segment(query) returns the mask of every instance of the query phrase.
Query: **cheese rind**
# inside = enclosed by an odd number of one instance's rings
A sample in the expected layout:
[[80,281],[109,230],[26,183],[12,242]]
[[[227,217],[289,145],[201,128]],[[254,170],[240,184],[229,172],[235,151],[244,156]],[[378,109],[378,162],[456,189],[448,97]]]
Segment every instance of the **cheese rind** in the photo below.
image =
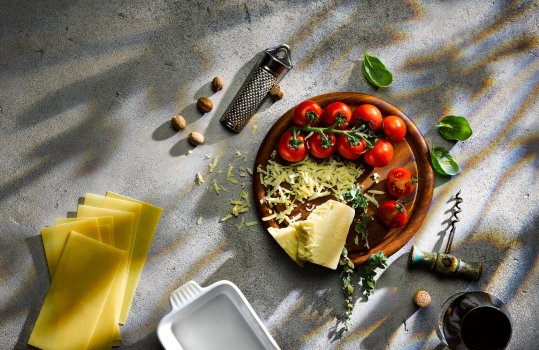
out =
[[43,349],[86,349],[89,344],[121,262],[125,257],[127,253],[72,231],[69,237],[54,277],[27,344]]
[[106,196],[109,197],[131,202],[136,203],[141,205],[139,224],[135,241],[127,284],[126,293],[124,300],[124,305],[128,309],[122,309],[122,315],[121,320],[125,321],[128,315],[137,286],[140,279],[147,255],[150,249],[153,238],[162,212],[162,208],[131,198],[112,192],[107,192]]

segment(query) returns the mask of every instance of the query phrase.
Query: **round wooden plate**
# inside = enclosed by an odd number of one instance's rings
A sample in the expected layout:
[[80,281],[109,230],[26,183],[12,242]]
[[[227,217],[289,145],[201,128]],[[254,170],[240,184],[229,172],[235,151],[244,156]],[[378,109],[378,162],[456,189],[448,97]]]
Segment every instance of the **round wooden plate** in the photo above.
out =
[[[365,170],[359,180],[363,193],[373,189],[384,191],[384,195],[375,195],[380,204],[391,199],[386,189],[386,178],[389,171],[396,167],[403,167],[419,178],[415,193],[406,199],[405,205],[410,219],[402,229],[388,229],[375,220],[370,223],[368,240],[371,249],[366,248],[362,242],[358,245],[354,244],[355,231],[352,223],[346,244],[351,260],[357,265],[364,264],[371,254],[382,251],[386,256],[390,256],[406,244],[420,227],[428,211],[432,199],[434,179],[432,169],[429,162],[429,152],[427,144],[417,127],[404,113],[394,106],[383,100],[369,95],[351,92],[338,92],[317,96],[309,99],[318,102],[323,109],[332,102],[340,101],[346,103],[354,110],[357,106],[368,103],[374,105],[379,108],[383,116],[396,115],[405,121],[407,128],[407,132],[405,140],[393,144],[394,150],[393,160],[388,166],[381,168],[373,168],[361,161]],[[254,164],[255,174],[258,166],[265,167],[277,145],[281,136],[292,125],[293,107],[283,115],[272,127],[267,134],[260,147]],[[266,188],[261,184],[259,175],[255,175],[253,180],[255,203],[260,217],[270,216],[269,207],[264,199],[266,195]],[[304,205],[321,204],[331,197],[326,197],[298,206],[290,216],[301,214],[301,219],[307,218],[309,214]],[[263,221],[265,227],[286,227],[287,223],[278,224],[275,220]],[[288,163],[277,155],[274,160],[281,165]],[[373,173],[379,173],[379,183],[374,182]],[[369,208],[369,214],[373,215],[375,208]]]

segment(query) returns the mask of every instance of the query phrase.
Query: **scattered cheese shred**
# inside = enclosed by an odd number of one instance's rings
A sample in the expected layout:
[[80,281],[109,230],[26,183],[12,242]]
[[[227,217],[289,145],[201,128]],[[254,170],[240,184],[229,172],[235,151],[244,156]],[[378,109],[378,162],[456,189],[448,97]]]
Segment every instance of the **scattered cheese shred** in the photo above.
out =
[[258,221],[252,221],[245,223],[245,226],[250,227],[250,226],[254,226],[258,224]]
[[220,193],[221,189],[218,185],[215,179],[214,179],[212,183],[215,191],[218,195]]
[[228,214],[226,215],[220,219],[220,222],[224,222],[230,219],[231,217],[232,219],[232,214]]
[[236,226],[236,227],[239,232],[244,225],[245,225],[245,221],[243,216],[242,215],[240,223],[237,225]]
[[196,183],[199,185],[203,184],[204,182],[205,184],[205,181],[202,176],[200,172],[199,171],[196,175]]
[[267,190],[265,200],[271,208],[280,205],[287,208],[262,219],[266,221],[275,218],[280,224],[284,221],[291,223],[295,218],[288,217],[296,207],[298,202],[303,203],[317,198],[334,195],[337,200],[344,201],[343,194],[355,187],[364,170],[353,162],[341,161],[331,157],[319,162],[308,156],[305,160],[289,165],[281,165],[272,160],[268,161],[265,169],[259,166],[257,170],[260,176],[261,182]]
[[216,166],[218,162],[219,158],[218,156],[214,156],[212,161],[209,165],[209,172],[212,173]]
[[233,176],[232,172],[234,168],[233,165],[229,164],[228,166],[227,173],[227,180],[233,184],[236,185],[238,184],[238,182]]
[[368,193],[375,194],[382,194],[386,193],[384,191],[376,190],[369,190]]

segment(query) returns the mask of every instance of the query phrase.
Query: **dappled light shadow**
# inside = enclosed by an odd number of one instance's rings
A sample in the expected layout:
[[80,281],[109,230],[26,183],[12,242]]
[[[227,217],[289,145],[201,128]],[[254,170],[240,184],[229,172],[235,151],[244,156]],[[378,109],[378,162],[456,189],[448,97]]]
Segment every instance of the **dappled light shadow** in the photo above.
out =
[[[507,184],[524,166],[537,168],[538,139],[530,125],[525,132],[519,129],[535,108],[539,86],[539,60],[535,51],[539,45],[535,34],[510,25],[537,13],[534,1],[499,1],[485,19],[468,21],[468,26],[438,43],[432,38],[420,43],[414,36],[413,27],[428,19],[427,5],[414,0],[383,3],[333,0],[321,5],[297,0],[286,3],[289,12],[311,10],[300,23],[292,20],[289,28],[277,28],[290,18],[279,2],[216,1],[118,4],[100,0],[83,4],[11,2],[0,11],[3,38],[1,81],[19,102],[0,101],[1,129],[10,142],[21,144],[20,168],[5,167],[0,184],[0,202],[7,203],[53,175],[56,168],[68,169],[74,178],[91,177],[109,166],[132,129],[140,127],[125,121],[145,121],[151,126],[142,130],[151,144],[168,145],[163,152],[176,163],[179,179],[189,167],[189,152],[196,149],[186,139],[190,131],[204,132],[209,151],[208,164],[215,155],[221,157],[214,173],[199,169],[206,181],[202,186],[187,180],[172,193],[149,195],[163,203],[164,213],[142,280],[150,276],[163,286],[139,285],[123,349],[161,348],[155,332],[159,320],[170,310],[169,293],[192,279],[204,287],[223,279],[236,283],[282,349],[311,348],[319,340],[330,348],[399,348],[399,336],[407,335],[419,349],[428,347],[444,299],[458,291],[480,289],[494,292],[508,303],[519,299],[519,288],[530,281],[529,271],[537,271],[539,242],[536,234],[537,216],[515,220],[526,223],[510,232],[502,231],[504,223],[493,203],[509,196]],[[485,269],[479,283],[453,279],[407,268],[407,252],[403,250],[379,278],[375,295],[365,303],[357,299],[351,331],[339,334],[339,315],[345,310],[339,273],[311,265],[298,268],[260,224],[237,231],[238,217],[223,223],[216,222],[230,210],[229,204],[244,188],[253,202],[250,176],[236,186],[227,180],[227,166],[251,168],[265,130],[255,133],[253,125],[271,126],[269,109],[289,109],[299,96],[331,89],[361,91],[387,99],[415,121],[431,145],[441,145],[459,154],[463,173],[451,178],[436,176],[434,196],[429,215],[444,213],[444,220],[450,216],[451,195],[474,179],[489,179],[469,186],[468,226],[458,227],[452,254],[466,261],[484,261]],[[260,57],[259,37],[241,37],[222,43],[225,37],[252,30],[266,25],[276,43],[290,43],[295,67],[285,83],[291,82],[286,99],[278,106],[268,99],[242,133],[236,134],[224,129],[219,120]],[[25,241],[28,252],[18,249],[7,229],[2,232],[1,281],[16,283],[0,309],[0,318],[21,327],[15,348],[25,348],[50,282],[40,235],[22,228],[16,237],[34,235]],[[403,56],[400,66],[394,67],[396,83],[389,89],[375,89],[361,77],[362,51],[396,47],[395,55]],[[443,140],[433,125],[443,114],[459,114],[458,107],[471,104],[467,117],[476,132],[470,140],[457,143]],[[429,244],[428,251],[444,250],[449,221],[435,222],[427,217],[423,230],[413,238]],[[427,288],[434,300],[429,309],[417,309],[411,301],[414,291]],[[217,68],[229,77],[223,90],[214,94],[209,83]],[[203,96],[219,98],[211,112],[203,115],[196,108],[196,99]],[[169,119],[177,113],[187,119],[187,129],[176,132]],[[486,125],[493,113],[503,114],[504,124]],[[502,62],[512,73],[506,77],[492,67]],[[497,164],[491,154],[504,151],[504,164]],[[212,189],[212,180],[229,190],[218,194]],[[524,319],[518,319],[514,329],[527,329]],[[253,48],[249,55],[229,43]],[[258,220],[253,207],[244,221]],[[150,179],[154,187],[168,188],[156,178]],[[42,20],[44,16],[57,18],[58,26]],[[44,130],[52,134],[27,141]],[[248,154],[244,158],[233,155],[239,150]],[[321,80],[322,75],[335,76],[335,80]],[[524,60],[514,63],[514,58],[527,54]],[[491,222],[498,224],[501,230],[492,229]],[[148,107],[141,112],[139,102]],[[202,225],[192,223],[200,217]]]

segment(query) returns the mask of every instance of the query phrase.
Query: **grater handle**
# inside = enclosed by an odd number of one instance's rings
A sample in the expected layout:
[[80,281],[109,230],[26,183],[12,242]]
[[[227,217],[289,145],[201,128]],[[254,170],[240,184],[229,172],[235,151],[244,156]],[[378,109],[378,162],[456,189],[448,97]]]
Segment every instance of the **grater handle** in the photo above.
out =
[[267,97],[269,92],[284,76],[292,67],[290,52],[290,48],[286,45],[282,45],[274,48],[267,49],[264,55],[252,72],[227,109],[220,120],[224,125],[233,131],[239,133],[245,126],[249,120],[256,112]]

